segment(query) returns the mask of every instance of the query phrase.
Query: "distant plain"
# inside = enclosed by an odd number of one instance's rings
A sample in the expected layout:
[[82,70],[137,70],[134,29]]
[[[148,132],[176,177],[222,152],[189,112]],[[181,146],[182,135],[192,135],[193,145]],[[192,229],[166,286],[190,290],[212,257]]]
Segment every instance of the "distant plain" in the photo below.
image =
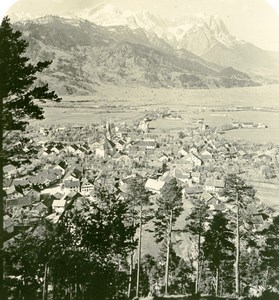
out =
[[[158,130],[171,131],[183,130],[193,123],[195,119],[203,118],[206,124],[219,128],[225,124],[229,124],[233,121],[263,123],[269,127],[265,129],[245,129],[233,130],[226,133],[226,138],[236,140],[241,139],[249,142],[264,143],[272,142],[279,145],[279,85],[274,85],[255,87],[223,89],[196,90],[182,89],[159,89],[131,87],[118,87],[110,85],[96,87],[96,93],[91,95],[77,96],[63,96],[62,102],[57,106],[49,105],[45,106],[45,119],[37,124],[59,124],[64,126],[68,124],[87,125],[107,120],[116,121],[124,121],[129,124],[144,117],[148,112],[165,109],[177,111],[182,116],[182,120],[158,120],[150,124]],[[241,111],[225,111],[231,108],[238,108],[245,108]],[[257,111],[251,109],[263,109]]]

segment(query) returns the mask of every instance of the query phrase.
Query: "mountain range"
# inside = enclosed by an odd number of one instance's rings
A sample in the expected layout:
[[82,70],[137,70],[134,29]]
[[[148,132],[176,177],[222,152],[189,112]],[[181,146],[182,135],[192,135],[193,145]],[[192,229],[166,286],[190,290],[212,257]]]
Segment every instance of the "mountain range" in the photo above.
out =
[[278,61],[275,62],[271,54],[267,51],[261,49],[250,43],[241,40],[231,35],[228,29],[222,20],[217,16],[209,16],[202,13],[192,16],[187,16],[182,18],[169,20],[145,11],[141,12],[127,11],[122,11],[109,4],[100,6],[90,9],[86,9],[78,14],[81,18],[92,21],[96,24],[107,27],[114,26],[124,26],[134,30],[140,28],[144,30],[148,33],[154,33],[160,38],[164,40],[175,49],[185,49],[206,60],[226,67],[233,67],[245,72],[252,72],[259,75],[264,75],[271,74],[275,64],[278,68]]
[[59,17],[55,16],[46,16],[34,19],[27,19],[16,22],[12,25],[23,32],[23,36],[29,43],[28,54],[32,61],[43,60],[53,60],[51,67],[41,75],[40,80],[49,82],[50,86],[61,94],[89,94],[94,92],[94,86],[106,83],[124,86],[134,86],[194,88],[207,88],[252,86],[261,84],[267,75],[271,78],[277,71],[278,56],[258,48],[252,44],[239,40],[231,35],[222,20],[215,16],[198,15],[175,20],[168,20],[146,12],[121,11],[110,5],[85,10],[74,16]]

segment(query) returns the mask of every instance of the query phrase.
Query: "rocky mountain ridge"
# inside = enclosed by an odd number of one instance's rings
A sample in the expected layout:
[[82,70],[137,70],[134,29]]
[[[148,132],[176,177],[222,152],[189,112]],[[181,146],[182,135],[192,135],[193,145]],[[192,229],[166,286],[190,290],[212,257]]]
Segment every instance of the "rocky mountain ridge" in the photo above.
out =
[[103,83],[124,86],[141,86],[175,88],[207,88],[252,86],[260,84],[246,74],[237,71],[223,72],[223,67],[210,63],[188,51],[184,49],[177,50],[156,35],[148,35],[144,30],[138,29],[133,30],[124,26],[103,27],[79,18],[63,18],[55,16],[48,16],[32,20],[26,20],[12,25],[23,32],[24,38],[28,40],[30,46],[28,54],[32,61],[43,60],[53,60],[50,69],[46,71],[40,79],[48,81],[52,87],[62,94],[89,94],[94,92],[94,87]]

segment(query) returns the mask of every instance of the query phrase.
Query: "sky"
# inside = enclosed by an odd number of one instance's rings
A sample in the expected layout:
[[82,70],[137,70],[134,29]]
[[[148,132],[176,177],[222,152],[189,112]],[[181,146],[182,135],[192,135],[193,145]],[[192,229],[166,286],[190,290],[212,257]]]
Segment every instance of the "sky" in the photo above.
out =
[[239,38],[253,43],[261,48],[279,52],[279,0],[49,0],[45,1],[39,0],[5,0],[0,2],[0,15],[1,19],[6,13],[17,12],[30,14],[34,17],[47,14],[63,14],[74,13],[79,10],[96,6],[100,4],[110,3],[121,9],[142,10],[144,9],[162,16],[172,18],[195,14],[203,12],[210,15],[217,15],[222,18],[232,34]]

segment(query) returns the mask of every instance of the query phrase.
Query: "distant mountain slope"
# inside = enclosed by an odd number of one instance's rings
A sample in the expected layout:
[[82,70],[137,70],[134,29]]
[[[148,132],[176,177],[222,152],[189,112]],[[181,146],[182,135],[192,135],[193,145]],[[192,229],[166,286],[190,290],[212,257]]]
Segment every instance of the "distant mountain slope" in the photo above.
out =
[[69,19],[51,16],[47,16],[38,19],[15,23],[14,27],[24,32],[24,38],[28,40],[30,45],[28,54],[33,61],[42,60],[53,60],[51,67],[42,74],[41,81],[47,80],[53,88],[61,94],[86,94],[94,92],[94,86],[107,83],[124,86],[128,85],[158,87],[209,88],[259,85],[246,74],[240,72],[222,73],[222,68],[207,62],[186,50],[175,50],[167,43],[156,36],[147,36],[145,32],[139,29],[133,30],[123,26],[106,28],[78,18]]

